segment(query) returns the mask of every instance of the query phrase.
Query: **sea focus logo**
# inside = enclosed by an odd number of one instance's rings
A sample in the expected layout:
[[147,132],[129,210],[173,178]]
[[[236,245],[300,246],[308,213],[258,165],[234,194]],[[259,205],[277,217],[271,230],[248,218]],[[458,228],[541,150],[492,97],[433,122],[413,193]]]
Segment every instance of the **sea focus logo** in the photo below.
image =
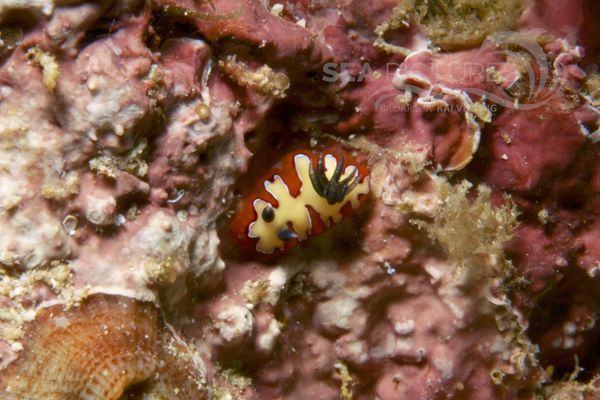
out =
[[[361,83],[374,76],[377,80],[385,79],[380,88],[369,95],[368,100],[377,110],[398,111],[409,111],[426,104],[429,110],[433,108],[442,111],[454,111],[453,106],[443,105],[444,92],[436,82],[439,76],[444,76],[445,92],[457,90],[468,95],[472,101],[484,99],[492,111],[500,107],[524,110],[539,108],[548,101],[556,87],[552,87],[552,69],[545,51],[537,42],[538,35],[534,34],[525,35],[517,32],[498,32],[488,37],[480,47],[476,56],[470,55],[464,59],[453,58],[448,62],[431,62],[435,54],[425,51],[412,53],[403,63],[390,63],[373,67],[370,63],[326,63],[323,68],[323,81],[334,84],[342,88],[351,83]],[[419,62],[419,54],[429,54],[423,58]],[[479,82],[479,84],[469,85],[469,82]],[[420,101],[414,103],[414,98]]]
[[[486,64],[486,77],[502,87],[502,91],[492,92],[475,88],[468,88],[461,89],[470,94],[485,97],[488,101],[506,108],[525,110],[539,108],[549,100],[552,94],[552,86],[551,67],[546,54],[537,41],[538,35],[525,35],[514,32],[497,32],[487,38],[480,48],[480,59],[486,59],[495,58],[503,61]],[[512,78],[503,76],[497,72],[506,67],[513,70],[514,74]]]

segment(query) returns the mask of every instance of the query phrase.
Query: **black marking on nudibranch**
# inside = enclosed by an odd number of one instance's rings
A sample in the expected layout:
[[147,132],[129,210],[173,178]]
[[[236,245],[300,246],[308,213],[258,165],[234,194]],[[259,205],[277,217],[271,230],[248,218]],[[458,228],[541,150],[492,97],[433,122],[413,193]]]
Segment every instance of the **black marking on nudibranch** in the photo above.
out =
[[318,158],[317,166],[317,170],[315,171],[311,162],[309,169],[309,176],[312,184],[317,194],[326,199],[329,205],[343,202],[346,194],[354,189],[358,185],[359,181],[358,171],[356,168],[344,179],[340,181],[344,168],[344,155],[341,156],[332,175],[331,180],[327,178],[324,168],[323,155]]
[[280,240],[285,241],[289,241],[293,240],[298,239],[298,235],[293,230],[289,229],[283,229],[285,230],[280,230],[277,235]]
[[264,207],[262,212],[261,215],[264,221],[268,223],[272,222],[274,220],[275,216],[275,214],[273,208],[270,206],[268,205]]

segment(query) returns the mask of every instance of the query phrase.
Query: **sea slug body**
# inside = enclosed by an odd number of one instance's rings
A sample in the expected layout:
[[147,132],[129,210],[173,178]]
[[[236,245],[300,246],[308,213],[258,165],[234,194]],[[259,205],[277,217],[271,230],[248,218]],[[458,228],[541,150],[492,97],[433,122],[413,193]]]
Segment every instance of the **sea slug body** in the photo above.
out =
[[369,179],[366,165],[342,150],[332,148],[318,152],[310,150],[297,150],[284,155],[252,188],[242,199],[242,204],[232,222],[231,229],[236,241],[244,248],[260,254],[272,254],[288,250],[296,246],[299,242],[321,233],[348,216],[354,214],[364,203],[369,190]]

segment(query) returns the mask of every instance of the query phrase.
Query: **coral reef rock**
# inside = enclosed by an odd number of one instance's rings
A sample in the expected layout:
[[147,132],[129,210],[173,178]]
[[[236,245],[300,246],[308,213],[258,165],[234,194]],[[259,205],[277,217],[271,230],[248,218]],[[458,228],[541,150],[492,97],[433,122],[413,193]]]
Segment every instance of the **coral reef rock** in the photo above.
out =
[[591,399],[600,396],[600,147],[600,58],[599,9],[593,0],[339,0],[335,1],[263,0],[104,0],[100,1],[0,0],[0,399],[247,399],[394,400]]

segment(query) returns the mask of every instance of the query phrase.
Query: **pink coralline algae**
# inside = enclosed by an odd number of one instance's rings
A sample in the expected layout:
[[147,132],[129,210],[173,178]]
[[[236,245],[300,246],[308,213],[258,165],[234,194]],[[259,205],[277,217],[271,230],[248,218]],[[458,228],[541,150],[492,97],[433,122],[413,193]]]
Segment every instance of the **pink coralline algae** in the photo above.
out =
[[0,1],[0,349],[0,398],[5,399],[320,399],[324,400],[471,399],[591,399],[600,397],[600,220],[600,96],[598,12],[593,1],[503,0],[492,3],[470,0],[279,1],[231,0]]

